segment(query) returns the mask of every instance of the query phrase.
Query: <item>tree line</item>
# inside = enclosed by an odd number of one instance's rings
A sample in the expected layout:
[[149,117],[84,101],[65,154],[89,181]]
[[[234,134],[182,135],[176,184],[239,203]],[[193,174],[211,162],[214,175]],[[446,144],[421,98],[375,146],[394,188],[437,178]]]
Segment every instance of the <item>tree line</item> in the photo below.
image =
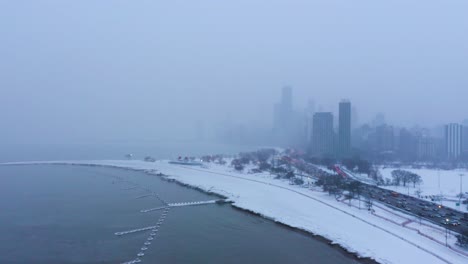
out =
[[410,183],[413,183],[413,187],[422,182],[421,176],[418,175],[418,174],[403,170],[393,170],[391,174],[392,174],[393,182],[394,185],[399,186],[402,184],[405,186]]

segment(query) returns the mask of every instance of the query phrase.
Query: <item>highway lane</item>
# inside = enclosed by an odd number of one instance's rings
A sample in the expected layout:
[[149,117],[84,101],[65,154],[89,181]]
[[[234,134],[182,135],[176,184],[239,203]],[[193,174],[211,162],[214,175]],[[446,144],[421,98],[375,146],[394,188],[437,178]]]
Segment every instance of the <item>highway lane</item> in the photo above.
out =
[[[363,188],[362,195],[385,204],[391,207],[396,208],[408,214],[424,219],[440,226],[456,232],[468,234],[468,219],[464,218],[464,213],[458,211],[435,203],[419,199],[414,197],[384,189],[376,186],[365,184],[363,182]],[[460,224],[455,225],[456,221]]]
[[[468,234],[468,216],[461,212],[448,207],[440,206],[439,204],[420,199],[400,193],[398,193],[370,184],[359,181],[362,183],[362,188],[361,195],[382,203],[386,205],[390,208],[399,210],[407,214],[426,220],[442,227],[461,234]],[[331,174],[322,170],[310,163],[302,161],[299,167],[295,166],[300,170],[303,171],[317,178]],[[347,182],[358,181],[352,177],[342,170],[337,173],[345,178]],[[458,222],[458,225],[454,225],[454,222]]]

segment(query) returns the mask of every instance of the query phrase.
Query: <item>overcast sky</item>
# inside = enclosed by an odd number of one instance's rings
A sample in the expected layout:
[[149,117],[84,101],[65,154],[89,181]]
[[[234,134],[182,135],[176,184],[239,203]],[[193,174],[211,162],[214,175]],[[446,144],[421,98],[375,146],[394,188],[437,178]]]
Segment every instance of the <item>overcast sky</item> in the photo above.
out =
[[431,126],[447,122],[460,122],[468,116],[468,0],[414,0],[370,1],[346,0],[251,0],[119,1],[115,0],[45,1],[0,0],[0,142],[72,142],[129,139],[157,139],[183,136],[200,119],[208,126],[230,119],[236,122],[271,124],[272,104],[279,100],[281,86],[293,86],[295,107],[299,110],[311,98],[326,111],[335,111],[341,98],[348,98],[357,107],[360,121],[368,121],[378,112],[384,112],[389,122],[400,125],[417,124]]

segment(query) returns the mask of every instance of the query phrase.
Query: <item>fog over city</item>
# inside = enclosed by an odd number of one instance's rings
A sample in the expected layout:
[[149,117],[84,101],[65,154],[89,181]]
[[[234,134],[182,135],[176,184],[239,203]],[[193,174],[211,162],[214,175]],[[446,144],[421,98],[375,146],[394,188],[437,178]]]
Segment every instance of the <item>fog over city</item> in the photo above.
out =
[[294,112],[303,113],[311,100],[316,111],[338,112],[338,103],[343,99],[349,99],[353,106],[353,116],[359,124],[371,122],[378,113],[384,113],[387,123],[397,126],[421,126],[433,128],[452,122],[462,123],[468,116],[468,0],[443,1],[425,0],[402,1],[289,0],[187,1],[6,1],[0,1],[0,117],[2,121],[0,143],[45,143],[212,139],[228,126],[241,126],[262,132],[272,130],[274,104],[280,102],[282,87],[292,87]]
[[468,39],[468,0],[67,0],[0,0],[0,263],[120,263],[261,264],[265,263],[324,264],[468,264]]

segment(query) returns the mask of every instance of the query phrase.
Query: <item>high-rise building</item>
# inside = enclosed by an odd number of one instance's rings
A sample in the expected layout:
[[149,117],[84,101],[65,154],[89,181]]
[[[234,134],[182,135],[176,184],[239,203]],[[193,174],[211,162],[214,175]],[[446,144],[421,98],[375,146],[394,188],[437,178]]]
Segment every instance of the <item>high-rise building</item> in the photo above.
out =
[[351,152],[351,104],[348,100],[344,100],[339,103],[339,117],[338,140],[338,156],[341,158],[349,157]]
[[464,153],[464,156],[467,157],[468,155],[468,120],[464,120],[463,125],[462,143],[462,153]]
[[283,87],[282,91],[281,104],[283,108],[284,111],[288,113],[291,112],[292,112],[292,88],[288,86],[284,87]]
[[305,132],[306,138],[306,142],[307,144],[311,144],[312,140],[312,136],[313,120],[313,115],[315,112],[315,104],[313,100],[309,100],[305,111],[305,126],[306,134]]
[[462,143],[462,153],[463,153],[467,154],[468,152],[468,128],[467,126],[463,126]]
[[417,152],[417,156],[419,160],[431,160],[435,158],[436,156],[436,143],[434,139],[426,136],[422,136],[418,139]]
[[446,157],[449,159],[455,159],[459,158],[462,152],[463,140],[463,126],[460,124],[454,123],[450,123],[452,124],[447,124],[445,127],[445,145]]
[[274,105],[274,129],[277,131],[282,131],[287,130],[291,122],[293,117],[292,100],[292,88],[290,87],[283,87],[280,102],[280,103]]
[[359,121],[358,110],[355,105],[352,105],[351,112],[351,129],[353,130],[359,127]]
[[319,112],[314,114],[313,119],[312,147],[312,151],[314,155],[321,156],[333,156],[334,151],[334,143],[333,145],[334,140],[333,119],[333,114],[329,112]]
[[295,135],[297,131],[297,119],[293,112],[292,91],[292,87],[283,87],[280,102],[274,105],[273,129],[275,144],[282,146],[289,146],[296,141]]
[[385,124],[377,127],[376,128],[376,150],[379,152],[393,152],[394,150],[394,141],[395,139],[393,126],[390,126]]
[[412,132],[405,128],[401,128],[399,135],[398,153],[400,158],[405,161],[411,161],[415,159],[416,159],[417,155],[418,143],[418,139]]

